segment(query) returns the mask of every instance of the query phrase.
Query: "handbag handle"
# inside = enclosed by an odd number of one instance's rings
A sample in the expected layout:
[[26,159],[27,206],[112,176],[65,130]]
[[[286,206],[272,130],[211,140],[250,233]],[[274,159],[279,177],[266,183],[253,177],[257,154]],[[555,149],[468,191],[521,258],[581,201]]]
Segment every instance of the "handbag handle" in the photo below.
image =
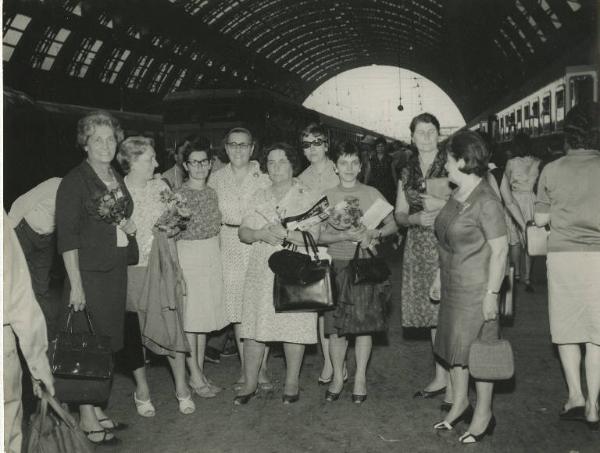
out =
[[[490,321],[484,321],[480,329],[479,330],[477,337],[478,340],[481,340],[481,337],[485,326],[490,324]],[[499,327],[497,331],[498,333],[497,338],[500,339],[501,339],[501,334],[500,329]]]
[[307,253],[310,257],[310,252],[312,251],[314,258],[315,261],[320,261],[320,258],[318,254],[318,249],[315,241],[311,233],[307,231],[301,231],[306,249]]
[[44,389],[42,389],[41,399],[42,423],[47,416],[47,411],[48,405],[52,408],[61,420],[71,429],[77,429],[77,424],[74,418],[66,411],[62,407],[57,399],[51,395]]
[[[75,312],[73,307],[70,307],[69,314],[66,323],[65,331],[69,333],[73,333],[73,328],[72,317]],[[91,318],[91,313],[84,307],[83,311],[86,317],[87,323],[89,330],[92,335],[96,335]]]
[[[360,243],[358,243],[356,247],[355,253],[353,259],[354,260],[360,259],[359,258],[359,256],[361,248],[360,247]],[[375,258],[375,256],[371,250],[369,249],[371,248],[366,248],[368,249],[365,249],[370,256],[371,258]]]

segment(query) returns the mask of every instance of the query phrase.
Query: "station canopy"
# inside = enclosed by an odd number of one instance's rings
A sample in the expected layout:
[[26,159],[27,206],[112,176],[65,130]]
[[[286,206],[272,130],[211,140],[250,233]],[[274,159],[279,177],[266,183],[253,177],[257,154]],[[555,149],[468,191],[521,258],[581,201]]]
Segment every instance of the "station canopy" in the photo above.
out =
[[161,99],[175,91],[220,88],[259,88],[268,89],[300,103],[319,85],[342,72],[367,65],[391,65],[413,70],[431,79],[451,97],[468,120],[550,68],[595,62],[598,55],[597,0],[83,0],[4,0],[3,5],[3,52],[5,85],[41,100],[147,112],[160,112]]

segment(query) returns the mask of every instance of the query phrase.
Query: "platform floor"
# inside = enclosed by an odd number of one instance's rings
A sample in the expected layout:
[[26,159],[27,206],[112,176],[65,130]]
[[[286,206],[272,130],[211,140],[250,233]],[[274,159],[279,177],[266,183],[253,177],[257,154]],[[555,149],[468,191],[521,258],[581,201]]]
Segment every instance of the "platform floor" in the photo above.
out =
[[[498,421],[496,432],[479,445],[463,446],[457,442],[458,436],[467,429],[465,424],[459,424],[454,432],[439,434],[431,426],[443,418],[439,410],[441,399],[417,400],[412,398],[413,392],[428,382],[433,369],[427,332],[403,332],[400,322],[399,287],[401,267],[399,260],[392,262],[394,282],[394,307],[387,341],[379,341],[374,349],[368,375],[368,400],[359,407],[350,401],[352,382],[346,384],[342,398],[333,404],[324,400],[325,387],[316,385],[320,369],[320,357],[315,347],[309,350],[302,369],[300,402],[285,407],[280,401],[285,366],[281,357],[271,357],[269,364],[276,390],[262,393],[246,406],[234,406],[232,385],[239,375],[237,358],[222,359],[220,365],[206,364],[206,373],[216,383],[227,388],[216,398],[208,400],[196,397],[197,411],[192,415],[186,416],[179,414],[168,367],[160,361],[149,367],[148,374],[157,416],[149,420],[138,416],[132,400],[133,382],[129,377],[117,374],[108,413],[115,419],[130,424],[128,429],[117,434],[123,442],[117,447],[102,447],[101,451],[158,453],[185,452],[237,453],[321,452],[325,453],[452,452],[600,452],[600,433],[591,433],[583,423],[559,421],[557,414],[567,394],[556,352],[550,343],[545,283],[538,283],[534,295],[517,288],[516,305],[517,311],[514,325],[504,328],[504,334],[512,343],[515,355],[516,375],[513,381],[498,386],[494,401],[494,412]],[[349,368],[353,368],[353,350],[349,350]]]

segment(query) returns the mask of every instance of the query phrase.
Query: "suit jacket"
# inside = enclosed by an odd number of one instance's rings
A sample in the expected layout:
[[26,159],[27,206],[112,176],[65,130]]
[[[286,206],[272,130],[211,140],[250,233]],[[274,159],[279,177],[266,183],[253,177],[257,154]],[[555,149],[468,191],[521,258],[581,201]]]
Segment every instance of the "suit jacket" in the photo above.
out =
[[[57,193],[56,208],[57,246],[59,254],[76,248],[79,252],[79,265],[81,270],[88,271],[109,271],[117,265],[117,242],[115,226],[104,221],[95,214],[96,199],[108,189],[85,159],[81,164],[71,170],[62,180]],[[111,169],[124,195],[128,199],[125,215],[129,218],[133,211],[133,201],[120,175],[113,169]]]

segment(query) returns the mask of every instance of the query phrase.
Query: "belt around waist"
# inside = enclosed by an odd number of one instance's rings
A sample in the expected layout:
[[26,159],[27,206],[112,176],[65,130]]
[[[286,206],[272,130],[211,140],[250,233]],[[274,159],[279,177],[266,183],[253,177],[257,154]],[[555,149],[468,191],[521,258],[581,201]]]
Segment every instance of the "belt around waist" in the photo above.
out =
[[236,224],[223,223],[222,225],[225,226],[232,228],[238,228],[242,225]]

